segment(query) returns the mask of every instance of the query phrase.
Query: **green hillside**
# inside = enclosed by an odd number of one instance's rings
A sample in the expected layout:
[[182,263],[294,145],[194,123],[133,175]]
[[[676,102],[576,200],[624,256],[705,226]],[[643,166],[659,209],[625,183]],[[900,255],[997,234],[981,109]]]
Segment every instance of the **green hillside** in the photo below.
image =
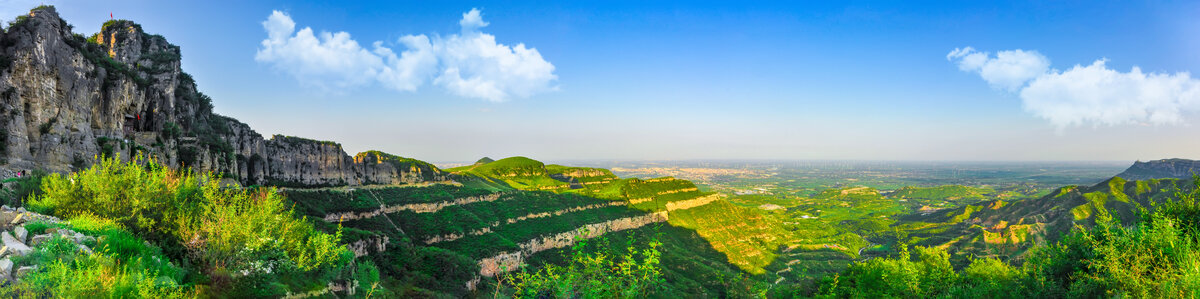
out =
[[1121,223],[1130,223],[1138,219],[1139,210],[1153,209],[1153,202],[1161,201],[1173,196],[1177,190],[1189,190],[1191,183],[1176,179],[1159,179],[1140,181],[1126,181],[1118,176],[1090,187],[1066,186],[1040,198],[1011,201],[993,200],[967,206],[924,214],[915,214],[903,219],[905,223],[897,226],[908,232],[906,243],[947,249],[960,261],[970,256],[988,256],[1006,259],[1023,259],[1028,250],[1042,244],[1055,242],[1076,226],[1089,227],[1102,220],[1110,218]]
[[491,162],[446,169],[451,173],[469,178],[466,180],[478,180],[486,182],[482,184],[499,186],[503,184],[509,187],[522,190],[546,190],[551,191],[569,188],[569,183],[551,178],[544,163],[524,157],[510,157]]
[[[760,213],[728,204],[711,192],[704,192],[691,182],[668,177],[652,179],[620,179],[605,169],[551,165],[521,156],[448,169],[461,184],[403,187],[286,190],[287,197],[297,203],[297,211],[321,221],[321,228],[332,231],[341,227],[346,244],[364,244],[355,254],[378,265],[390,289],[431,292],[458,296],[493,287],[494,281],[479,279],[517,269],[520,264],[508,260],[519,255],[524,262],[536,265],[560,259],[577,237],[603,236],[604,240],[660,239],[665,259],[679,262],[665,265],[668,285],[661,294],[721,294],[734,276],[752,285],[768,279],[761,277],[788,233]],[[707,271],[688,271],[687,265],[703,266]],[[430,268],[430,261],[441,267]],[[671,231],[670,237],[660,232]]]

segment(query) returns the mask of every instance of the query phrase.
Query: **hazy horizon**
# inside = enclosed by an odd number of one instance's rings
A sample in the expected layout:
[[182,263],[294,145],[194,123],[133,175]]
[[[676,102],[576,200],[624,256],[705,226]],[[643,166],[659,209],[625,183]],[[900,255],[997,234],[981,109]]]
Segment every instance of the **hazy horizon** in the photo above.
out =
[[481,157],[525,156],[545,161],[745,159],[910,161],[1126,161],[1200,157],[1200,144],[1195,125],[1200,105],[1200,82],[1188,72],[1200,69],[1200,18],[1200,4],[1187,2],[1123,3],[960,3],[915,5],[879,2],[839,3],[580,3],[450,2],[422,3],[365,2],[346,4],[283,1],[198,3],[132,1],[115,3],[11,0],[0,5],[8,20],[39,4],[54,4],[77,33],[92,34],[111,16],[139,22],[148,33],[162,35],[182,48],[183,68],[213,100],[216,112],[243,121],[264,135],[281,134],[340,142],[350,154],[371,149],[429,161],[473,161]]

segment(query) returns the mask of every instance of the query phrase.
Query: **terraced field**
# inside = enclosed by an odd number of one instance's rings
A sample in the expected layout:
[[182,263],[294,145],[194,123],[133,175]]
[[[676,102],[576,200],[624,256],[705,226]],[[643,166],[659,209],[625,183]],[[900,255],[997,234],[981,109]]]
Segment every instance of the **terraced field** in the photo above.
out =
[[[383,266],[384,275],[396,278],[395,283],[417,284],[435,293],[465,295],[492,282],[489,277],[520,268],[548,255],[542,252],[557,252],[581,240],[616,234],[647,236],[666,227],[680,235],[671,236],[664,244],[666,254],[678,260],[698,259],[705,262],[712,273],[699,275],[680,269],[670,278],[702,292],[721,290],[719,280],[742,273],[763,274],[762,267],[770,263],[786,234],[771,222],[728,203],[715,193],[701,191],[691,182],[667,177],[651,179],[621,179],[602,169],[545,165],[533,160],[517,157],[451,170],[461,177],[472,177],[481,182],[502,183],[505,188],[482,188],[469,184],[414,187],[393,187],[310,189],[286,189],[287,197],[297,203],[296,210],[319,222],[324,229],[332,231],[342,228],[343,238],[360,258],[368,258]],[[703,240],[709,250],[696,252],[696,240]]]

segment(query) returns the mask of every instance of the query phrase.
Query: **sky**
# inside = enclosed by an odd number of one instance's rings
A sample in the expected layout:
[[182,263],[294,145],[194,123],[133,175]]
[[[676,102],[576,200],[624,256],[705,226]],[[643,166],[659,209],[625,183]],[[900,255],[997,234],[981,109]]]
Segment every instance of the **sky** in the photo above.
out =
[[46,1],[0,0],[0,11],[8,20],[39,4],[53,4],[78,33],[93,34],[111,16],[134,21],[182,48],[183,69],[196,79],[199,89],[213,98],[216,112],[246,122],[263,135],[282,134],[340,142],[349,153],[373,149],[434,162],[465,161],[521,155],[542,160],[608,159],[633,160],[748,159],[947,160],[998,161],[1084,160],[1127,161],[1200,156],[1200,79],[1191,75],[1200,65],[1200,5],[1183,1],[1047,1],[962,2],[922,1],[705,2],[635,1],[576,2],[556,1],[358,1],[352,2],[254,1]]

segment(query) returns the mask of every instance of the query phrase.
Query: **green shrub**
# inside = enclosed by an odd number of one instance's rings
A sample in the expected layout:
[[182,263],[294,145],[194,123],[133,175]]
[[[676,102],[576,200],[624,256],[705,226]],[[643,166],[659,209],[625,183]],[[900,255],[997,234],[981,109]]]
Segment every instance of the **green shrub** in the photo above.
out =
[[614,256],[601,252],[588,252],[583,249],[587,247],[587,240],[580,239],[572,246],[572,256],[566,266],[547,265],[536,272],[522,271],[503,277],[501,281],[511,287],[512,296],[522,298],[639,298],[644,297],[665,282],[659,265],[661,254],[659,250],[661,243],[656,240],[650,241],[645,249],[637,250],[631,242],[623,255]]
[[37,269],[16,283],[0,289],[0,297],[32,297],[51,296],[61,298],[102,297],[113,298],[168,298],[195,297],[192,288],[182,283],[185,271],[173,263],[158,249],[119,227],[116,223],[89,214],[64,223],[31,222],[24,226],[33,233],[44,231],[48,228],[70,229],[96,238],[95,241],[85,241],[83,245],[91,247],[94,251],[90,254],[81,251],[75,243],[65,237],[57,236],[34,247],[34,252],[13,259],[17,266],[38,265]]
[[18,207],[23,206],[26,200],[32,195],[38,195],[41,191],[40,186],[42,178],[48,174],[42,170],[33,170],[29,174],[22,177],[14,178],[10,178],[4,181],[4,183],[12,183],[11,187],[0,190],[0,204],[12,205]]
[[1155,203],[1153,211],[1141,210],[1141,221],[1132,225],[1122,225],[1111,217],[1099,217],[1095,227],[1076,229],[1055,244],[1031,249],[1021,267],[1016,268],[995,259],[974,259],[968,267],[957,273],[950,268],[946,253],[940,249],[918,248],[919,253],[912,260],[905,249],[897,258],[879,258],[853,265],[840,274],[825,278],[820,284],[819,295],[823,297],[922,297],[989,298],[1061,297],[1076,298],[1119,297],[1152,298],[1194,298],[1200,294],[1200,232],[1196,228],[1200,221],[1200,178],[1189,192],[1176,191],[1172,198]]
[[39,125],[39,132],[42,134],[46,134],[50,132],[53,127],[53,126],[57,121],[57,117],[53,117],[45,123]]
[[118,157],[104,158],[89,169],[68,175],[52,174],[42,180],[43,194],[34,197],[29,204],[32,210],[65,218],[87,218],[85,227],[104,228],[108,223],[128,229],[135,236],[142,237],[163,247],[171,258],[185,261],[207,281],[214,284],[211,291],[217,294],[241,294],[249,296],[278,296],[288,292],[306,291],[324,287],[324,283],[340,274],[353,255],[339,244],[340,232],[330,235],[317,230],[305,219],[296,217],[287,202],[272,189],[249,191],[220,189],[217,178],[210,174],[195,175],[185,171],[172,171],[154,162],[135,159],[129,163],[122,163]]

